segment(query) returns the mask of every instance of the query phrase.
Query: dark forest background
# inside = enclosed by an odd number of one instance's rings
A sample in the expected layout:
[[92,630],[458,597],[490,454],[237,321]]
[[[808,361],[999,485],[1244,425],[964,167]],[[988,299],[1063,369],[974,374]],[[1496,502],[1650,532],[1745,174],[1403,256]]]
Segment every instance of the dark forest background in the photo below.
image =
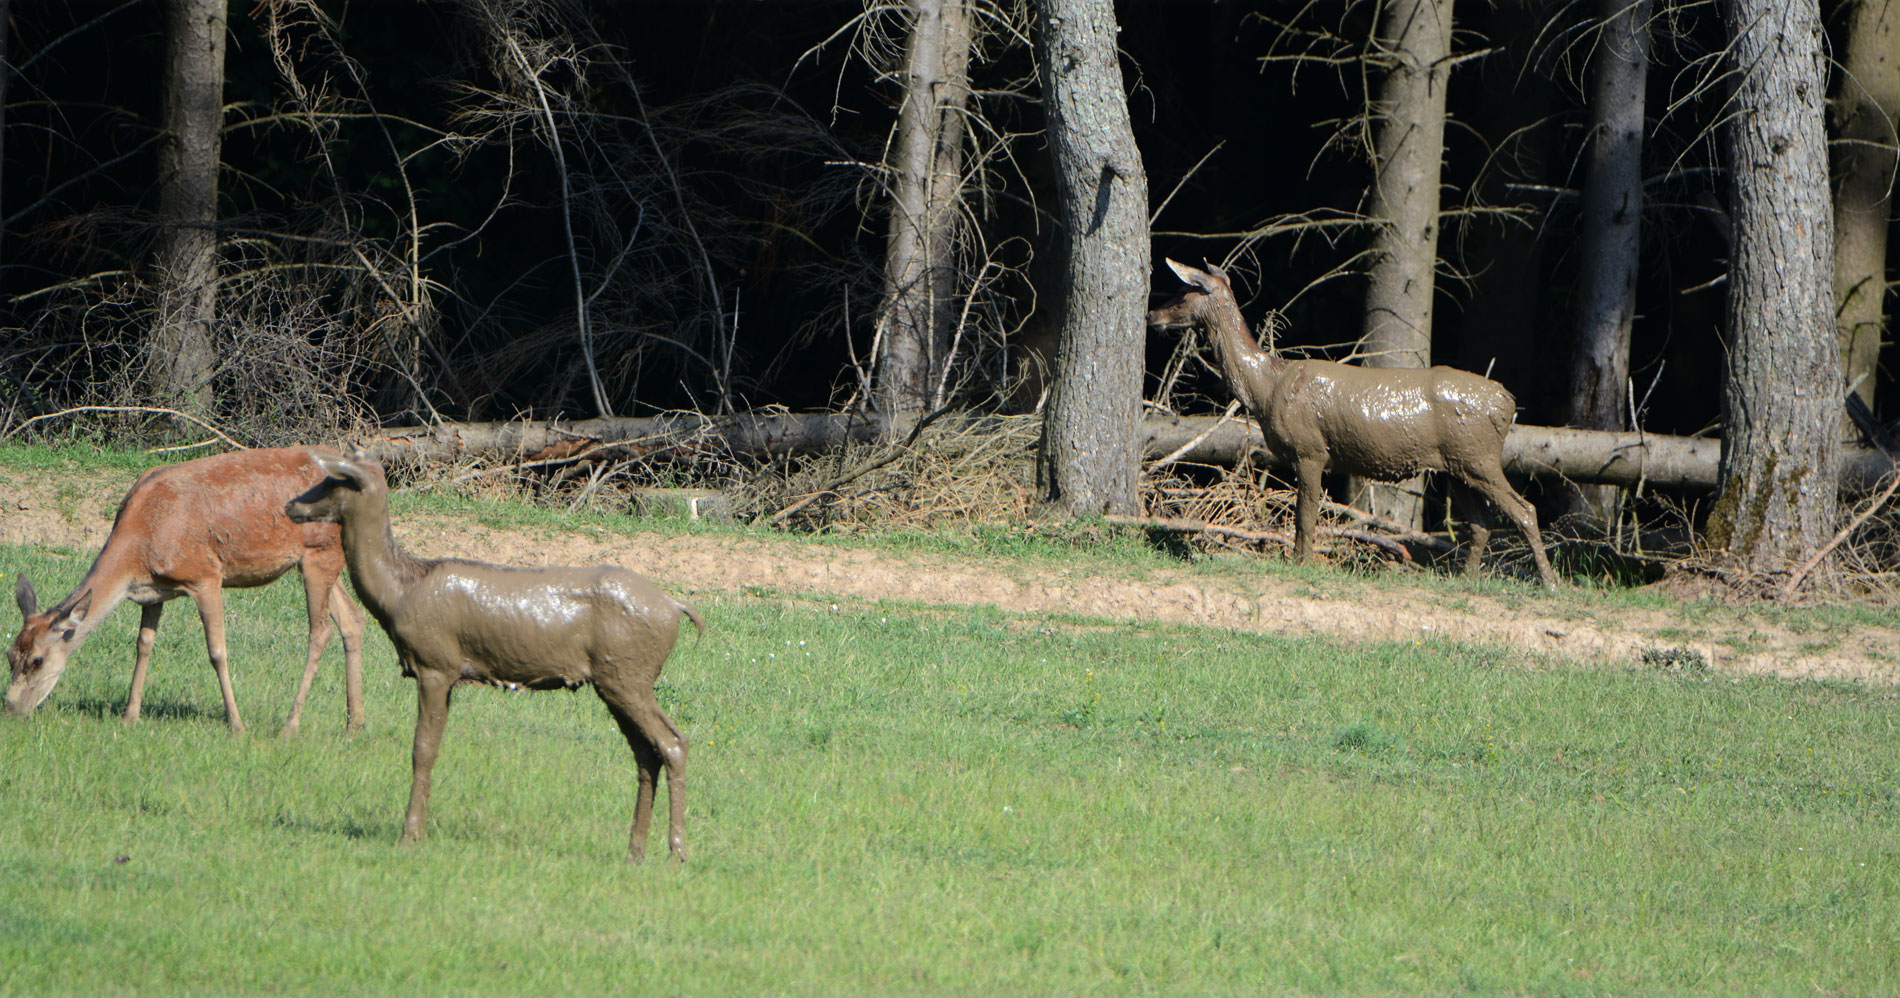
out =
[[[882,172],[896,115],[903,20],[857,0],[499,0],[441,3],[263,0],[229,5],[217,230],[220,274],[215,374],[204,415],[259,444],[331,437],[375,425],[677,411],[853,410],[874,404],[873,341],[889,222]],[[1179,290],[1162,258],[1226,264],[1255,323],[1278,309],[1277,346],[1290,352],[1348,360],[1362,331],[1369,164],[1367,102],[1377,74],[1362,58],[1376,3],[1116,2],[1128,102],[1152,200],[1155,295]],[[145,280],[159,239],[157,184],[167,7],[161,2],[9,2],[5,6],[8,73],[0,220],[0,428],[77,405],[153,404],[139,365],[155,307]],[[1520,425],[1565,422],[1579,268],[1578,215],[1600,2],[1459,2],[1445,144],[1434,361],[1489,374],[1517,395]],[[1729,227],[1718,131],[1732,109],[1719,4],[1659,1],[1651,19],[1639,283],[1629,365],[1634,426],[1658,434],[1721,431]],[[949,383],[957,406],[974,413],[1033,410],[1053,343],[1061,252],[1027,4],[995,4],[971,65],[975,274]],[[1176,337],[1148,337],[1148,397],[1172,412],[1216,412],[1231,396],[1207,362],[1180,363]],[[1889,342],[1874,377],[1874,417],[1895,420]],[[1850,3],[1822,3],[1831,48],[1844,46]],[[602,391],[592,392],[585,353],[592,347]]]
[[[636,255],[616,275],[623,306],[601,332],[616,405],[623,412],[716,406],[724,379],[735,407],[827,408],[849,397],[852,349],[863,358],[883,236],[875,190],[862,175],[890,131],[892,94],[837,33],[863,12],[859,2],[714,0],[572,4],[554,24],[578,42],[612,46],[617,71],[570,82],[601,122],[601,145],[640,142],[649,126],[677,172],[677,192],[639,176],[598,199],[616,217],[580,234],[599,255],[605,230],[630,234]],[[521,133],[454,144],[445,135],[474,133],[470,89],[498,86],[468,11],[451,3],[362,2],[319,5],[335,27],[291,39],[307,86],[329,85],[339,111],[385,116],[331,123],[325,163],[314,158],[309,130],[276,116],[291,114],[260,6],[233,5],[226,62],[228,115],[222,189],[226,242],[252,243],[230,267],[317,264],[299,239],[339,237],[337,213],[397,254],[408,222],[394,159],[401,154],[424,227],[422,274],[438,285],[421,374],[436,410],[461,420],[591,412],[577,378],[556,164]],[[74,402],[131,359],[92,301],[137,273],[152,244],[154,146],[165,25],[161,4],[26,2],[12,4],[13,65],[5,153],[5,319],[18,345],[5,356],[11,419]],[[1446,220],[1435,360],[1493,375],[1519,396],[1522,423],[1561,423],[1588,42],[1579,4],[1460,4],[1459,64],[1450,91],[1444,205],[1493,211]],[[1362,110],[1364,69],[1289,58],[1313,52],[1308,32],[1369,33],[1369,4],[1329,22],[1289,2],[1118,3],[1135,130],[1157,200],[1174,192],[1155,223],[1154,256],[1219,262],[1273,221],[1361,209],[1369,165],[1339,124]],[[1706,3],[1661,18],[1653,68],[1643,263],[1631,364],[1648,430],[1689,435],[1718,420],[1725,241],[1721,184],[1709,146],[1722,95],[1691,96],[1699,63],[1721,47],[1720,26]],[[1021,275],[998,294],[996,328],[1034,331],[1051,231],[1039,105],[1022,46],[994,45],[997,63],[976,69],[978,88],[1020,87],[988,98],[983,111],[1013,136],[984,219],[988,240]],[[1254,238],[1236,269],[1256,320],[1269,307],[1285,311],[1281,345],[1343,354],[1358,333],[1362,288],[1338,269],[1366,240],[1343,225]],[[379,421],[425,417],[384,357],[330,362]],[[704,288],[680,287],[696,253],[655,231],[679,223],[675,193],[706,241],[725,319],[706,317]],[[339,284],[317,303],[326,323],[373,323],[373,293]],[[974,406],[1007,386],[980,379],[969,385]],[[1156,340],[1149,369],[1158,374],[1173,343]],[[1199,368],[1196,385],[1220,396],[1212,372]],[[1176,283],[1158,268],[1158,292]]]

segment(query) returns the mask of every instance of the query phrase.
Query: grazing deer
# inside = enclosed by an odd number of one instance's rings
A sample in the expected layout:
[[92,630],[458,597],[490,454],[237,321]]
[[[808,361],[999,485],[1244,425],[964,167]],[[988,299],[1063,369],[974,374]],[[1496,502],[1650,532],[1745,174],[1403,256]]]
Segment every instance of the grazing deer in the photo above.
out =
[[638,764],[638,791],[628,857],[631,863],[643,859],[659,768],[667,769],[670,813],[668,844],[673,859],[683,862],[685,736],[661,709],[654,686],[676,639],[682,614],[703,632],[703,620],[694,609],[662,593],[646,578],[618,567],[506,567],[459,559],[427,560],[410,557],[396,546],[389,527],[386,479],[379,464],[312,452],[327,477],[284,507],[292,521],[340,523],[343,548],[358,595],[394,643],[403,673],[418,683],[418,718],[414,736],[412,786],[401,839],[411,843],[424,837],[430,784],[454,685],[466,681],[511,689],[572,689],[591,684],[628,740]]
[[222,589],[266,586],[294,567],[300,568],[306,590],[309,626],[306,666],[283,733],[294,734],[334,618],[344,640],[347,725],[353,731],[362,726],[361,683],[362,617],[339,582],[345,560],[335,525],[293,523],[284,515],[283,504],[325,477],[304,448],[244,450],[157,468],[143,474],[124,498],[106,543],[76,590],[42,613],[33,585],[22,574],[15,589],[23,626],[8,651],[11,678],[4,702],[9,715],[27,717],[49,696],[78,647],[118,604],[129,598],[142,608],[134,671],[124,720],[136,722],[164,601],[190,594],[198,608],[231,731],[243,730],[228,670]]
[[1181,299],[1147,314],[1150,329],[1166,330],[1205,326],[1230,389],[1257,418],[1270,451],[1294,465],[1297,482],[1295,558],[1302,561],[1310,556],[1320,500],[1320,473],[1329,469],[1386,481],[1402,480],[1429,468],[1455,476],[1454,496],[1473,536],[1465,568],[1475,572],[1490,537],[1473,490],[1500,507],[1525,532],[1543,585],[1556,586],[1540,535],[1535,509],[1507,483],[1502,467],[1503,441],[1515,418],[1515,399],[1502,385],[1473,373],[1441,366],[1426,369],[1366,368],[1322,360],[1288,360],[1260,347],[1247,327],[1224,270],[1201,271],[1169,259],[1168,266],[1191,287]]

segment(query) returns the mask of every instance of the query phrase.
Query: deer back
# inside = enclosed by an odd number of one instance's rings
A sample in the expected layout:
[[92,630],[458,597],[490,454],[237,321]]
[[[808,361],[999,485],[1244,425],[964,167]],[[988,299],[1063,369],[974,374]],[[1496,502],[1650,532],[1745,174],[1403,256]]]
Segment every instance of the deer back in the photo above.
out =
[[267,584],[298,564],[308,551],[340,547],[339,530],[334,523],[295,524],[284,514],[284,502],[324,479],[324,473],[301,447],[233,452],[147,471],[123,502],[101,559],[109,553],[133,562],[145,578],[165,582],[189,582],[216,577],[225,587],[240,588]]
[[640,575],[615,567],[510,567],[451,559],[429,563],[425,574],[404,591],[397,605],[389,607],[386,628],[394,641],[426,667],[454,671],[460,679],[521,685],[531,688],[575,687],[592,681],[599,668],[631,668],[656,674],[677,638],[681,606]]
[[1515,401],[1501,385],[1474,374],[1443,366],[1426,369],[1365,368],[1326,360],[1288,361],[1286,374],[1278,381],[1262,412],[1262,430],[1277,453],[1283,445],[1294,454],[1326,453],[1328,466],[1373,478],[1399,480],[1425,470],[1449,470],[1498,455],[1515,413]]

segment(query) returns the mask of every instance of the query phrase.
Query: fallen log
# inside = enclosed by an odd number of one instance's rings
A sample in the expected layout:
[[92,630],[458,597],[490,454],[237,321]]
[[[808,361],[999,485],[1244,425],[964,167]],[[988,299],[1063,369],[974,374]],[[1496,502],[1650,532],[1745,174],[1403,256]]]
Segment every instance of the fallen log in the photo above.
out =
[[[1717,485],[1721,442],[1715,438],[1518,425],[1507,436],[1504,447],[1504,470],[1515,476],[1565,479],[1577,483],[1710,491]],[[1148,416],[1144,422],[1145,452],[1150,458],[1168,454],[1194,442],[1177,460],[1230,466],[1244,453],[1265,448],[1262,434],[1251,420],[1229,420],[1222,426],[1217,416]],[[1843,451],[1839,483],[1844,490],[1859,492],[1874,488],[1894,462],[1877,450],[1847,446]]]
[[[389,429],[344,443],[383,463],[438,462],[474,457],[505,463],[557,462],[590,455],[630,457],[714,450],[753,457],[809,454],[877,440],[878,424],[862,414],[830,413],[750,412],[721,418],[690,413],[574,420],[455,423]],[[1505,441],[1505,470],[1515,476],[1557,478],[1579,483],[1706,491],[1716,488],[1721,441],[1711,438],[1519,425]],[[1177,461],[1229,466],[1251,451],[1265,449],[1260,432],[1253,420],[1198,416],[1149,415],[1143,420],[1144,456],[1150,461],[1173,455]],[[1841,486],[1849,492],[1873,489],[1893,462],[1876,450],[1846,448],[1842,459]],[[988,425],[1000,430],[1039,416],[981,416],[943,417],[940,427],[967,432]]]
[[439,462],[474,457],[496,462],[527,463],[568,460],[607,449],[626,458],[715,446],[730,452],[754,456],[810,453],[876,440],[877,425],[862,414],[826,413],[750,412],[724,417],[679,412],[649,417],[610,417],[579,420],[524,420],[391,428],[344,442],[359,453],[383,463]]

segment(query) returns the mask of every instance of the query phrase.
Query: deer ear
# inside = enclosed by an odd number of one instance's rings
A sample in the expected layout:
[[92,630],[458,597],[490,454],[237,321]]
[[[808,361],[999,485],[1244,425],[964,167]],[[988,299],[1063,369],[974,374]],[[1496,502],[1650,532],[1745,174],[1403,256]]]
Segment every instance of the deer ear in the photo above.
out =
[[1231,281],[1227,273],[1222,266],[1211,264],[1208,265],[1208,276],[1225,288],[1231,291]]
[[23,619],[35,616],[38,612],[38,600],[36,591],[26,576],[22,573],[18,578],[16,585],[16,600],[21,611]]
[[1187,283],[1198,286],[1200,285],[1200,281],[1205,275],[1191,267],[1169,258],[1164,258],[1167,265],[1180,279]]
[[362,490],[365,478],[363,469],[352,460],[333,451],[311,448],[306,451],[312,460],[326,475],[343,480],[354,488]]
[[69,607],[58,613],[55,626],[76,626],[84,622],[90,610],[93,600],[93,591],[89,588]]

